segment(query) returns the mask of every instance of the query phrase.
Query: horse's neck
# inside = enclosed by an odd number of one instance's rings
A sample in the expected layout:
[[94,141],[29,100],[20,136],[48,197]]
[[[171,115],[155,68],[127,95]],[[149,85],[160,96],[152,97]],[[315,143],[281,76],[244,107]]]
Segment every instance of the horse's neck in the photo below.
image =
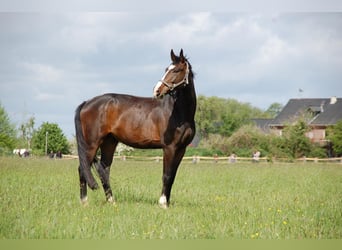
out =
[[176,100],[174,104],[176,106],[173,108],[177,108],[180,112],[184,113],[184,117],[187,121],[191,122],[195,119],[194,118],[196,107],[196,94],[192,82],[191,85],[186,88],[187,89],[182,90],[178,93],[177,94]]

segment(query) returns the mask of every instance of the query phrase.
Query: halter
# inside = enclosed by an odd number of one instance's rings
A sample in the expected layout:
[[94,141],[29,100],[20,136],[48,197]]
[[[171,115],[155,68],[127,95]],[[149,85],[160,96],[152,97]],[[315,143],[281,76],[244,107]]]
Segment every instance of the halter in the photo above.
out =
[[[173,91],[176,88],[184,83],[186,85],[190,84],[189,83],[189,66],[187,62],[186,63],[186,71],[185,75],[183,79],[177,83],[170,84],[165,81],[164,79],[160,80],[160,82],[166,86],[167,88],[168,86],[169,91]],[[169,72],[165,73],[165,76],[167,73]],[[169,68],[168,72],[170,70]]]

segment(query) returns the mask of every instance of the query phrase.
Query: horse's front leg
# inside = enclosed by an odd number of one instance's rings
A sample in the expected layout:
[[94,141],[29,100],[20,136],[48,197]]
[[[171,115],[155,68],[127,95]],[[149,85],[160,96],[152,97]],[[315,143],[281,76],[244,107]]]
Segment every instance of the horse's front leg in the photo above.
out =
[[164,148],[163,167],[163,174],[162,179],[163,185],[161,197],[160,196],[159,203],[160,207],[165,208],[169,207],[172,186],[174,182],[178,167],[184,155],[185,151],[185,147],[183,148],[175,149],[174,147],[170,146],[171,147]]

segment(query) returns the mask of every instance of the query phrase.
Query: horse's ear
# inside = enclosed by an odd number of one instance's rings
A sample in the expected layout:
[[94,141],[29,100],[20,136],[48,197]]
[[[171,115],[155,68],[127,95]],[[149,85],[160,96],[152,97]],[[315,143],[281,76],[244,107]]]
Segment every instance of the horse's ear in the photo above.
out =
[[171,54],[170,52],[172,62],[175,62],[176,60],[176,55],[174,53],[173,49],[171,49]]
[[183,54],[183,49],[181,49],[180,54],[180,59],[183,64],[185,62],[185,58]]

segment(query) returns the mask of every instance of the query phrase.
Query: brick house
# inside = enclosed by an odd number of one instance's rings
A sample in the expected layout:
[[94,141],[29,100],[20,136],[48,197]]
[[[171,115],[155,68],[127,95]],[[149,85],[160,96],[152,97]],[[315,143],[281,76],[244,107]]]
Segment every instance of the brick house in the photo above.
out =
[[279,135],[282,135],[282,132],[285,126],[292,124],[299,119],[304,119],[312,130],[305,135],[313,142],[319,143],[322,145],[326,145],[326,131],[327,127],[335,125],[338,121],[342,120],[342,98],[332,97],[330,98],[308,98],[290,99],[287,104],[283,107],[282,111],[277,115],[277,117],[267,122],[267,126],[269,127],[270,131],[274,132]]

